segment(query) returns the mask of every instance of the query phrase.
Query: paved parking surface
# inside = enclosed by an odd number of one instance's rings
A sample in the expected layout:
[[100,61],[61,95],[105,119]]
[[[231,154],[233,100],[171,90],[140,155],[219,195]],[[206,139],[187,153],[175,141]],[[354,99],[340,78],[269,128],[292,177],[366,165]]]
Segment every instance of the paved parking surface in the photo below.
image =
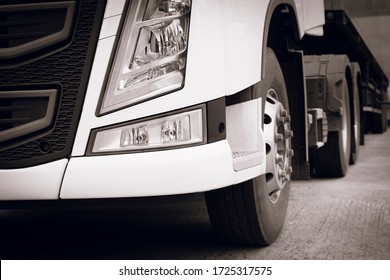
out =
[[143,205],[126,209],[50,210],[29,211],[25,210],[0,210],[0,258],[5,259],[134,259],[390,259],[390,131],[382,135],[366,135],[366,145],[362,147],[358,164],[351,166],[346,177],[341,179],[301,181],[295,181],[292,186],[291,197],[285,226],[281,236],[273,245],[265,248],[232,247],[221,244],[215,236],[209,223],[203,197],[199,195],[192,195],[181,198],[180,202],[164,201],[143,202]]

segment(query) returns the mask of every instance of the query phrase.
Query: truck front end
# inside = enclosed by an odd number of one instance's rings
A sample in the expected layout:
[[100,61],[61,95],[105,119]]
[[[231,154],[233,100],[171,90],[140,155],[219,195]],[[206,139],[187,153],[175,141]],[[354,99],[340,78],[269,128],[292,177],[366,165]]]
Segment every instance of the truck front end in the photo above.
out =
[[[224,3],[210,3],[206,1],[172,0],[84,1],[18,1],[2,4],[0,11],[5,28],[0,47],[0,99],[1,103],[0,160],[0,200],[44,200],[154,196],[201,192],[232,185],[264,173],[264,154],[260,155],[255,164],[237,168],[233,150],[226,137],[227,118],[225,96],[235,93],[257,82],[260,76],[262,36],[244,36],[242,32],[256,32],[262,29],[263,21],[248,8],[252,0],[228,9]],[[259,100],[243,105],[251,114],[261,115]],[[255,132],[256,146],[261,138],[260,117]],[[231,22],[231,15],[240,11],[246,14],[236,22]],[[241,70],[243,66],[249,68],[251,75],[244,75]],[[240,49],[244,45],[248,52],[242,55]],[[241,53],[241,60],[232,59]],[[259,63],[250,63],[254,57]],[[237,41],[237,36],[241,36],[243,41]]]

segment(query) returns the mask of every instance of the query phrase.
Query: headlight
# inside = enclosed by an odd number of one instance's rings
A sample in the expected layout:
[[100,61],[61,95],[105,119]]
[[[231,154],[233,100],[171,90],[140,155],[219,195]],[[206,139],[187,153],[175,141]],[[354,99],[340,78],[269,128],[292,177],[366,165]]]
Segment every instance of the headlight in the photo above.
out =
[[93,131],[90,144],[90,148],[88,148],[90,154],[105,153],[129,152],[133,151],[151,149],[162,149],[177,146],[201,144],[205,142],[206,136],[204,121],[205,121],[205,108],[203,107],[159,117],[149,119],[144,121],[140,121],[103,128],[98,129]]
[[152,98],[181,88],[184,83],[189,26],[190,0],[136,0],[131,3],[124,25],[108,82],[100,110],[101,114]]

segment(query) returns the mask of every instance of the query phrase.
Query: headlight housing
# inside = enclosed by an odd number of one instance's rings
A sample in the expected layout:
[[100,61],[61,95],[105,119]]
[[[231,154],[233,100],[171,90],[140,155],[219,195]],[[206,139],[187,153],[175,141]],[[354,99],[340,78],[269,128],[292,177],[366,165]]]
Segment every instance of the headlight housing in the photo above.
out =
[[117,49],[99,113],[102,114],[156,97],[169,92],[182,88],[184,84],[190,15],[191,0],[133,0],[129,8]]

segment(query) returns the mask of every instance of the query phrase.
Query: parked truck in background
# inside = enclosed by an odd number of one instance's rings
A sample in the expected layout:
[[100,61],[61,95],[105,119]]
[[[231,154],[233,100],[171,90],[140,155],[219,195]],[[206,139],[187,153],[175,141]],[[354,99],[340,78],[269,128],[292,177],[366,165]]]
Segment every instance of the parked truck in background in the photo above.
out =
[[17,0],[0,2],[0,200],[3,207],[34,201],[78,201],[82,204],[87,199],[97,199],[163,196],[204,192],[211,221],[216,231],[223,239],[234,243],[254,245],[269,245],[277,239],[285,220],[291,180],[317,177],[343,177],[349,166],[357,161],[365,130],[380,133],[386,129],[386,116],[383,106],[387,95],[388,79],[345,11],[332,9],[333,3],[320,0],[216,1],[202,0]]

